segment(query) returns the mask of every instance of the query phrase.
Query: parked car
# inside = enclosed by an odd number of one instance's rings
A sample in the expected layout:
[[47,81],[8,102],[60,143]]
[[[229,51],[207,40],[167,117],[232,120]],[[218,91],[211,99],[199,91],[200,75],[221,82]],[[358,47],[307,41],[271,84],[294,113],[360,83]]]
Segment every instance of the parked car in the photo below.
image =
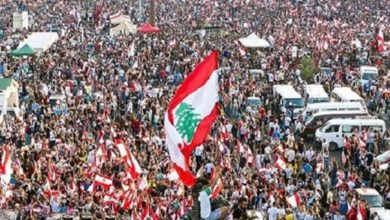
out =
[[263,106],[263,104],[260,98],[259,97],[255,97],[251,96],[253,97],[248,97],[247,99],[246,106],[246,110],[247,112],[251,112],[252,114],[256,114],[258,113],[261,106]]
[[384,204],[384,200],[383,198],[376,189],[372,188],[359,188],[354,190],[357,192],[360,197],[364,199],[367,204],[370,208],[370,213],[372,214],[377,213],[378,219],[381,220],[388,220],[390,216],[390,211],[389,209],[385,209]]

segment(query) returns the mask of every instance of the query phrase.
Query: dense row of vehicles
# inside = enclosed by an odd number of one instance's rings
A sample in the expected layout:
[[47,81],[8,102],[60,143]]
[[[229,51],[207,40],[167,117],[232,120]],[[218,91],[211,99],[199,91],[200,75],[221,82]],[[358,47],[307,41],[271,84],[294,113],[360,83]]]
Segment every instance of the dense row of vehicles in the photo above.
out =
[[339,87],[334,89],[329,97],[321,85],[304,85],[304,98],[299,95],[291,85],[274,85],[274,97],[281,106],[280,111],[286,114],[289,107],[293,114],[294,119],[300,120],[303,125],[302,136],[307,139],[312,139],[330,146],[331,150],[335,150],[342,147],[343,139],[346,136],[350,136],[355,132],[360,132],[365,129],[367,131],[371,128],[375,129],[383,134],[386,129],[385,122],[369,115],[364,99],[361,97],[349,87]]
[[[364,129],[366,130],[373,128],[383,134],[386,129],[384,121],[374,117],[370,117],[365,100],[358,94],[349,87],[336,87],[328,94],[322,85],[318,84],[309,84],[303,86],[303,91],[299,92],[291,85],[286,84],[284,85],[273,85],[272,91],[274,102],[278,107],[280,113],[291,116],[295,121],[299,121],[303,124],[302,135],[306,140],[314,140],[319,143],[323,143],[329,146],[332,151],[342,147],[343,138],[351,135],[355,132],[360,132]],[[358,70],[357,78],[361,86],[375,82],[378,78],[378,68],[369,66],[361,66]],[[252,108],[258,108],[264,104],[258,97],[249,97],[246,104]],[[332,74],[331,71],[323,71],[327,73]]]
[[[386,125],[385,121],[369,114],[365,100],[358,94],[349,87],[337,87],[332,90],[329,97],[321,84],[314,85],[305,85],[301,96],[294,89],[291,85],[275,85],[273,88],[273,95],[280,105],[281,112],[286,113],[286,109],[292,109],[294,120],[301,120],[303,127],[301,135],[308,140],[314,140],[315,143],[321,146],[328,146],[330,150],[336,150],[342,148],[346,137],[361,133],[362,131],[379,133],[383,137],[386,130]],[[387,207],[382,196],[375,189],[369,188],[359,188],[354,191],[366,201],[370,208],[371,214],[375,213],[378,219],[388,219],[390,212]],[[357,80],[358,86],[370,86],[378,80],[378,70],[374,67],[363,66],[359,68]],[[387,151],[376,157],[381,164],[381,169],[387,169],[389,165],[390,151]]]

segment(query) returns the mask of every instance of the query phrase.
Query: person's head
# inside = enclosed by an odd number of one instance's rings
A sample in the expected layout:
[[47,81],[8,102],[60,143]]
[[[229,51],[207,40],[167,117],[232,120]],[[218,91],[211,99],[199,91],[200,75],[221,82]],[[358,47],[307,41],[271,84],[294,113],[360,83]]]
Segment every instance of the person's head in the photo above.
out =
[[240,207],[240,208],[245,209],[247,208],[248,203],[248,199],[245,197],[241,197],[238,201],[238,203]]

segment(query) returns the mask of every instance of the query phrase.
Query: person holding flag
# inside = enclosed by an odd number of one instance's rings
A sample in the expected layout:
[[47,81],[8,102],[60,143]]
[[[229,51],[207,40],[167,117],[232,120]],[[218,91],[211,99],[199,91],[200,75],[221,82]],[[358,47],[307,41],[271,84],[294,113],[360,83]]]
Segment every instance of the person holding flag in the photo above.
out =
[[224,219],[228,216],[230,212],[229,207],[225,206],[212,210],[211,203],[210,199],[211,199],[213,193],[218,186],[218,180],[221,175],[221,169],[216,166],[215,171],[214,179],[213,177],[210,182],[207,178],[202,176],[198,177],[195,185],[192,189],[192,197],[196,200],[193,206],[191,215],[191,219],[196,220],[213,220]]

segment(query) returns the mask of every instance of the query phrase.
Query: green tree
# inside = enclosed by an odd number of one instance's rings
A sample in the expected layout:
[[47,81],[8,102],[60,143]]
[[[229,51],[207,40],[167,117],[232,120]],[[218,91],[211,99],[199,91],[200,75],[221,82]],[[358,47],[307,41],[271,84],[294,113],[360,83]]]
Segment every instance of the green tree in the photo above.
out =
[[300,67],[300,75],[303,80],[308,81],[312,81],[314,77],[314,76],[317,72],[318,69],[317,68],[315,63],[311,57],[305,56],[306,57],[302,57]]
[[187,144],[191,142],[194,135],[196,129],[200,121],[200,114],[196,113],[191,105],[188,104],[183,102],[180,105],[176,111],[176,113],[177,121],[175,125],[181,137],[187,141]]

